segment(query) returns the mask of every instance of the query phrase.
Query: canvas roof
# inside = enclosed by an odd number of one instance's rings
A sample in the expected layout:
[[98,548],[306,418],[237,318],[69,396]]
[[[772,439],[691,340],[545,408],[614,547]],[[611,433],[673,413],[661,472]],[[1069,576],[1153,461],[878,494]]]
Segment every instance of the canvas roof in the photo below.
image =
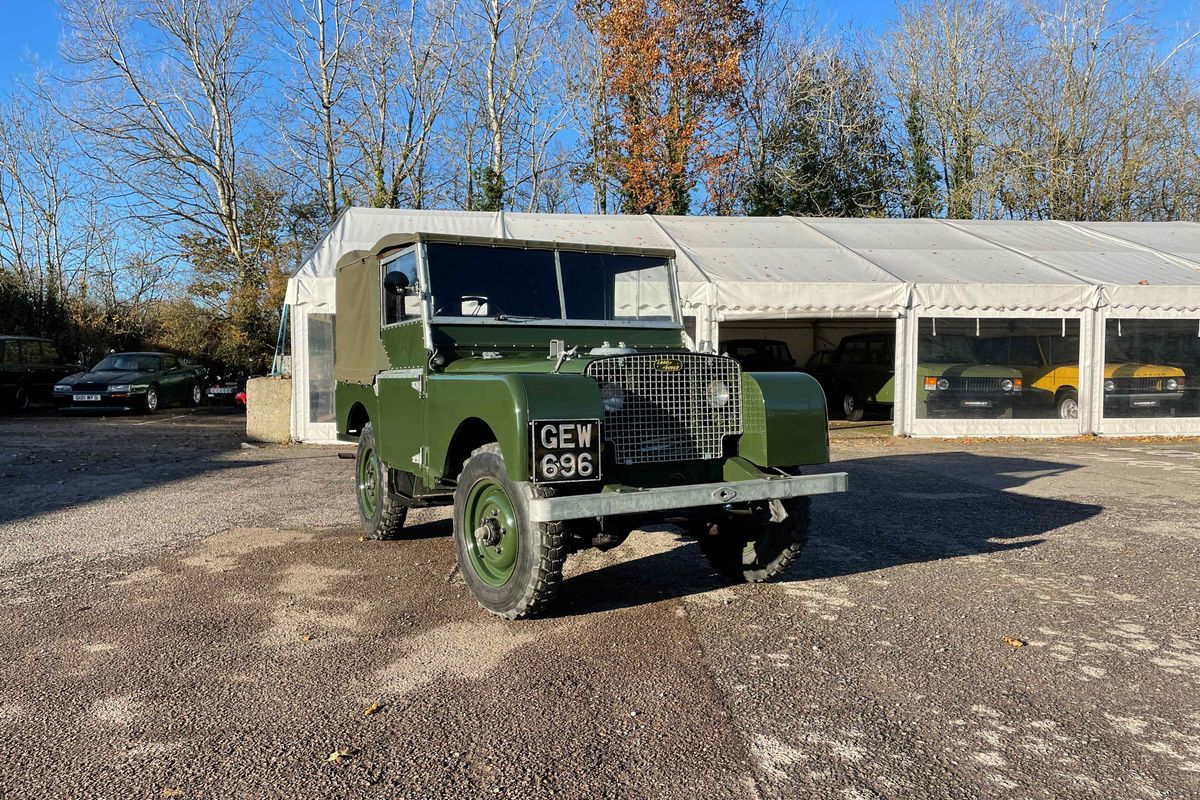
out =
[[1109,223],[741,217],[682,217],[639,215],[571,215],[348,208],[289,283],[288,302],[334,307],[333,281],[337,260],[348,251],[370,249],[382,236],[399,233],[433,233],[641,247],[666,247],[676,251],[684,304],[710,307],[725,319],[845,315],[898,315],[908,308],[963,311],[980,310],[1080,311],[1103,304],[1131,311],[1150,309],[1183,312],[1200,311],[1200,225],[1193,223]]

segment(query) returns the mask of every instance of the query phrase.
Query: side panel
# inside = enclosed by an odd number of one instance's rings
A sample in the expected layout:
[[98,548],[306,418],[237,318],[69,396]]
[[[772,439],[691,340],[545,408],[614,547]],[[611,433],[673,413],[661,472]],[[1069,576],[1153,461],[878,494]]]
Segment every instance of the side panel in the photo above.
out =
[[829,461],[827,413],[824,394],[818,382],[811,376],[801,373],[781,373],[743,373],[742,384],[743,391],[744,431],[739,444],[739,455],[758,466],[786,467],[825,463]]
[[545,374],[431,374],[428,385],[428,437],[430,478],[440,477],[446,470],[451,441],[460,424],[469,419],[479,419],[490,427],[502,449],[509,475],[513,480],[522,481],[529,479],[530,419],[594,419],[603,417],[598,385],[591,378],[580,375]]
[[381,371],[376,378],[378,414],[372,417],[380,457],[389,467],[427,477],[421,465],[427,463],[425,428],[428,401],[422,395],[424,369],[419,368],[403,368]]
[[376,398],[372,387],[368,385],[338,381],[335,386],[335,410],[337,417],[336,421],[338,437],[344,439],[350,439],[347,430],[350,413],[355,404],[361,404],[365,409],[369,417],[373,421],[377,419],[376,408]]

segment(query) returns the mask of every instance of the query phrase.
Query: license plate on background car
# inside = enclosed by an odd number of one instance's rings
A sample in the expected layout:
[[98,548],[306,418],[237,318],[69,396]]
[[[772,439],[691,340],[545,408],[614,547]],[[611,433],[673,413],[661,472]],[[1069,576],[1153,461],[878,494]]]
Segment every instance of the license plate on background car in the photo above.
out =
[[95,401],[99,401],[101,398],[99,394],[73,394],[72,399],[76,402]]
[[230,394],[234,393],[235,389],[234,387],[216,387],[209,390],[209,394],[224,395]]
[[535,482],[542,483],[593,481],[600,478],[600,425],[597,419],[585,420],[537,420],[530,423],[532,442],[532,477]]

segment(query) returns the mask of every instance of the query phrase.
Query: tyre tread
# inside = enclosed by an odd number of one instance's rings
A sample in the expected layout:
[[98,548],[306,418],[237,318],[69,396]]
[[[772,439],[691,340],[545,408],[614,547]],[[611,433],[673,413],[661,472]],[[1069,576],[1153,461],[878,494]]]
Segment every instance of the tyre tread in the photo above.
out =
[[[499,611],[488,607],[476,598],[479,605],[493,615],[509,620],[525,619],[539,615],[553,602],[561,586],[563,578],[562,574],[567,552],[564,522],[534,523],[535,545],[534,567],[529,576],[517,602],[510,608]],[[498,443],[491,443],[475,449],[463,464],[464,469],[477,456],[490,453],[503,457]],[[541,498],[553,496],[553,488],[534,485],[532,489],[535,497]]]

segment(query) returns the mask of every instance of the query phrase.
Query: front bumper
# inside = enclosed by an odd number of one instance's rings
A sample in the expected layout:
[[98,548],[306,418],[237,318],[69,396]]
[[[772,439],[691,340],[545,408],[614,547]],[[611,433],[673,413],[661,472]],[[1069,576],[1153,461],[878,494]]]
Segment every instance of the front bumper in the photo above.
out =
[[1174,406],[1182,400],[1184,392],[1181,390],[1174,392],[1130,393],[1111,392],[1105,394],[1104,403],[1106,408],[1149,409]]
[[636,514],[747,502],[844,492],[847,488],[847,473],[827,473],[801,476],[793,476],[642,489],[623,487],[597,493],[546,498],[528,498],[528,514],[533,523],[615,515]]
[[101,410],[105,411],[120,410],[134,410],[140,407],[144,401],[145,389],[133,390],[127,393],[114,393],[103,391],[78,392],[78,394],[98,395],[100,400],[80,401],[75,401],[73,396],[77,393],[65,393],[57,392],[53,395],[55,405],[61,410],[67,411],[90,410]]
[[1021,397],[1022,392],[971,392],[952,389],[926,393],[927,407],[932,410],[942,411],[957,410],[1005,410],[1012,407],[1014,403]]

